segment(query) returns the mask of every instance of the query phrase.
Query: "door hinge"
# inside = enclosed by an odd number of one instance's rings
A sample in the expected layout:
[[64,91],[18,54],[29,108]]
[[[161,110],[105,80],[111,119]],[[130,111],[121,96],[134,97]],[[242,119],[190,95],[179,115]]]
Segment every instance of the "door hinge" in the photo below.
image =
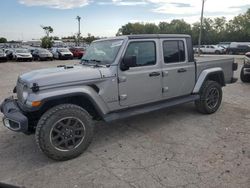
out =
[[162,73],[162,77],[167,77],[169,73],[168,71],[163,71]]
[[169,88],[168,87],[164,87],[163,89],[162,87],[162,93],[165,93],[169,91]]
[[127,81],[127,78],[124,76],[120,76],[122,77],[118,77],[118,83],[122,83]]
[[119,96],[119,100],[122,101],[127,99],[127,94],[123,94]]

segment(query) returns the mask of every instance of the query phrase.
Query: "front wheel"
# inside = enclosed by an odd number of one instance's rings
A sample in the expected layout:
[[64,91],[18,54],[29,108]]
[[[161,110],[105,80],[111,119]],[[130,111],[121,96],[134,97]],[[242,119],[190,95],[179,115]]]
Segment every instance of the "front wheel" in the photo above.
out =
[[216,49],[215,54],[219,55],[220,53],[221,52],[217,50]]
[[218,82],[212,81],[208,80],[210,81],[206,81],[203,85],[200,92],[200,99],[194,102],[198,111],[204,114],[211,114],[216,112],[220,106],[221,105],[222,97],[222,90],[221,86]]
[[92,119],[88,112],[78,106],[71,104],[62,104],[54,107],[45,113],[41,118],[38,123],[36,130],[36,141],[39,147],[49,158],[62,161],[71,159],[79,156],[82,152],[86,150],[92,140],[93,136],[94,127]]

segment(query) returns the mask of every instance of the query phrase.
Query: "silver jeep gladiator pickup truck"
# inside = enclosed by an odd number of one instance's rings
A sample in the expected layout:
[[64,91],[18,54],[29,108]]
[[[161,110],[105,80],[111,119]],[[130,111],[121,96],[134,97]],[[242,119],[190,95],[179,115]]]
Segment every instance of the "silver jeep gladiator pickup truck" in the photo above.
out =
[[14,89],[15,96],[5,99],[1,106],[1,111],[4,115],[3,122],[6,127],[13,131],[27,133],[35,133],[36,142],[42,151],[49,157],[55,160],[67,160],[78,156],[87,148],[93,138],[94,120],[102,120],[108,122],[181,104],[194,101],[198,111],[204,114],[211,114],[217,111],[222,101],[222,87],[237,80],[233,75],[238,66],[233,59],[217,58],[218,59],[204,58],[195,60],[190,35],[163,35],[132,35],[98,40],[92,43],[83,57],[79,65],[69,66],[60,66],[48,69],[36,70],[19,76],[16,87]]

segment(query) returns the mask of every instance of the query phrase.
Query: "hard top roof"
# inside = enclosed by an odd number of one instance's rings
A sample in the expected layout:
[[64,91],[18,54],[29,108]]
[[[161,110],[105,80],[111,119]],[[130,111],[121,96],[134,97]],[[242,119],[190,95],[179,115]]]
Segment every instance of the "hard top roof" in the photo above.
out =
[[136,35],[125,35],[114,37],[105,38],[97,40],[95,41],[103,41],[107,40],[122,39],[145,39],[162,38],[188,38],[192,37],[190,35],[182,34],[138,34]]

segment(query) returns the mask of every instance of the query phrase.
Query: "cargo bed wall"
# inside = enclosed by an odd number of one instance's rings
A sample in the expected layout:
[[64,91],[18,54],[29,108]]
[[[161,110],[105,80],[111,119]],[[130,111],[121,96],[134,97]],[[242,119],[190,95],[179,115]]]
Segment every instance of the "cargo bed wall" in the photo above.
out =
[[234,62],[234,58],[230,58],[214,57],[198,57],[200,58],[196,58],[197,64],[197,79],[198,79],[202,71],[206,69],[218,67],[222,68],[224,74],[225,80],[226,83],[230,83],[233,76],[233,72],[232,67]]

